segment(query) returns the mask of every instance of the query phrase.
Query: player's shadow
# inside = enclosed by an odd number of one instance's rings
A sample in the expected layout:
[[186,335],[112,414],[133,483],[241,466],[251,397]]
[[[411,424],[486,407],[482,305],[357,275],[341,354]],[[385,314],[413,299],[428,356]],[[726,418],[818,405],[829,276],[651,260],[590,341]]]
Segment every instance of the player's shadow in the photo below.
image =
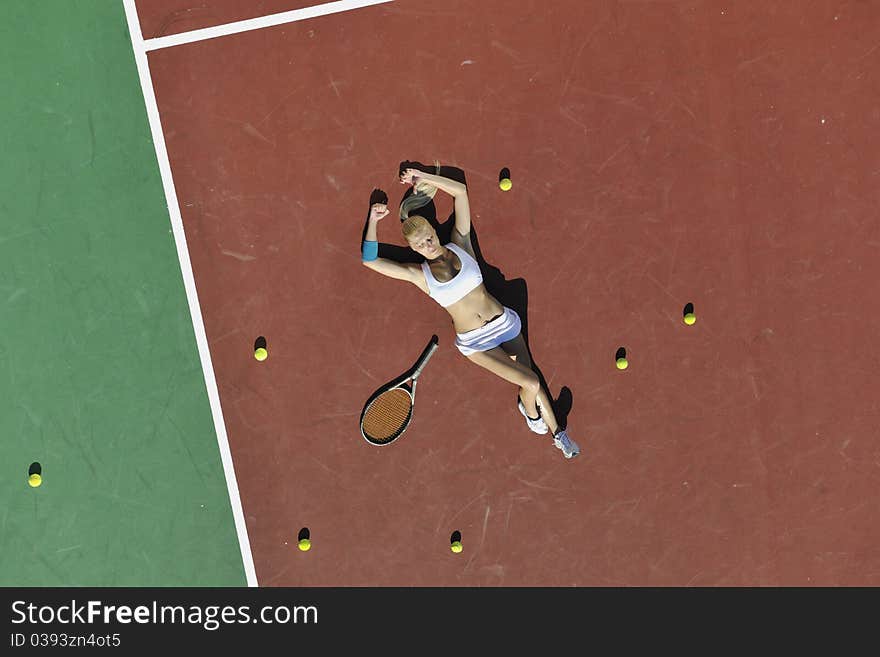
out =
[[[522,322],[522,332],[534,370],[551,401],[554,413],[561,428],[565,428],[572,405],[572,392],[567,386],[562,387],[558,398],[554,399],[544,376],[532,355],[529,341],[528,322],[528,290],[526,281],[522,278],[508,280],[499,268],[486,261],[482,254],[472,212],[471,225],[471,241],[483,278],[483,282],[488,292],[502,304],[517,312]],[[449,244],[455,224],[454,210],[442,224],[437,218],[436,207],[432,200],[412,213],[425,217],[436,230],[441,244]],[[380,243],[378,256],[398,262],[420,264],[425,259],[410,248],[392,244]],[[467,184],[464,172],[457,167],[441,166],[439,175]],[[406,168],[413,168],[430,173],[438,173],[436,167],[415,161],[405,161],[400,163],[400,173]],[[374,203],[388,203],[387,193],[375,188],[370,198],[370,206]],[[413,194],[413,187],[408,185],[400,203]],[[367,232],[365,221],[364,236]],[[389,206],[389,210],[396,211]]]

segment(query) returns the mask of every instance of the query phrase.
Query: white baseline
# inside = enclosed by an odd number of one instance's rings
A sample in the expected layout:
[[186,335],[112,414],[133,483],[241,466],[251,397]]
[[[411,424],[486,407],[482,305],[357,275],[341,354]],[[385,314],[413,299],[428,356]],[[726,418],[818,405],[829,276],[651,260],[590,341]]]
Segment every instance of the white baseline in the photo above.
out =
[[341,0],[314,6],[221,25],[167,36],[154,38],[143,41],[145,50],[150,51],[229,35],[298,21],[331,14],[389,2],[394,0]]
[[123,0],[132,44],[164,190],[192,321],[216,432],[248,587],[258,587],[254,565],[225,426],[215,377],[186,241],[185,234],[176,194],[146,53],[134,0]]

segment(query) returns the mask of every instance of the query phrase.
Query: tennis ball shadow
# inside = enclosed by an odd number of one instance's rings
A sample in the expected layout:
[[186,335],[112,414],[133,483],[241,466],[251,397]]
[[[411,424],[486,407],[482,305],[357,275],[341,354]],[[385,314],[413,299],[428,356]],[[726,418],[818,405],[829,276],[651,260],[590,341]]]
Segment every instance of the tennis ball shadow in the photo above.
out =
[[41,475],[42,471],[41,464],[38,462],[33,462],[29,467],[28,476],[35,474]]
[[694,304],[690,302],[688,302],[684,307],[683,312],[683,316],[694,312]]
[[453,543],[457,541],[461,541],[461,532],[458,530],[454,530],[456,531],[453,531],[450,537],[450,543]]
[[259,336],[255,341],[254,346],[254,350],[258,349],[259,348],[266,348],[267,346],[267,342],[265,337],[263,336]]
[[297,540],[300,541],[304,539],[310,539],[310,532],[308,528],[304,527],[299,531],[298,535]]

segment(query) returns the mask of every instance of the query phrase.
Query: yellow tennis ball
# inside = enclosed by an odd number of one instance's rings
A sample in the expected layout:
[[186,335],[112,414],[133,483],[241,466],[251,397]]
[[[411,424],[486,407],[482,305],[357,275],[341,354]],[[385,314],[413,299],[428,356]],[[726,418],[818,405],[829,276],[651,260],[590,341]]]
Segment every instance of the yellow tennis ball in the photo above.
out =
[[500,180],[499,185],[500,188],[505,191],[510,190],[512,187],[512,181],[508,178],[504,178]]
[[696,319],[695,315],[692,313],[688,313],[686,315],[685,313],[683,320],[685,324],[692,325],[695,323]]
[[308,551],[310,548],[310,541],[308,538],[304,538],[300,540],[299,539],[298,546],[301,551]]
[[463,549],[462,545],[460,541],[455,541],[451,544],[450,548],[452,552],[456,553],[460,553]]
[[29,476],[28,482],[31,487],[37,487],[41,485],[42,481],[41,475],[34,473]]
[[617,359],[616,364],[618,369],[623,370],[627,368],[628,366],[628,362],[626,358],[621,358]]
[[266,349],[262,347],[256,349],[254,353],[254,357],[259,361],[264,361],[268,357],[268,353]]

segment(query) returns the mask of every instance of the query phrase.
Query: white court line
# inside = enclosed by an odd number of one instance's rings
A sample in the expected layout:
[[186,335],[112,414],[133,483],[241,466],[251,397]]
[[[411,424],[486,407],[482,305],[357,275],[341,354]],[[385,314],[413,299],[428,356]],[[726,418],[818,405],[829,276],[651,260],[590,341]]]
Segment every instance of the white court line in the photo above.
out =
[[340,0],[314,6],[221,25],[167,36],[154,38],[143,41],[145,49],[149,51],[238,33],[307,19],[393,1],[394,0]]
[[212,363],[190,260],[183,226],[153,87],[146,53],[134,0],[123,0],[131,39],[162,180],[197,344],[211,408],[242,558],[248,586],[258,587],[257,579],[236,479]]

